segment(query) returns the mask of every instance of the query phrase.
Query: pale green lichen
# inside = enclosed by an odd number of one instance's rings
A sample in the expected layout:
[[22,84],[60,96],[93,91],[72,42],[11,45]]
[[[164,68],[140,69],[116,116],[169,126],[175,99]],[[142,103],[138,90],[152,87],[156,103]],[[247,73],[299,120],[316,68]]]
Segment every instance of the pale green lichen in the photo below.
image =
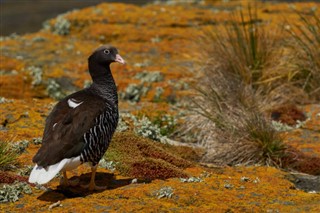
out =
[[172,187],[164,186],[166,187],[163,187],[157,191],[156,190],[155,194],[158,199],[165,198],[172,198],[172,197],[174,193],[174,191]]
[[67,20],[64,15],[59,15],[57,18],[52,30],[53,32],[54,33],[60,35],[68,35],[70,33],[70,29],[71,25],[70,21]]
[[224,188],[229,189],[235,188],[233,187],[235,186],[229,183],[226,183],[225,185],[224,183]]
[[149,82],[147,83],[156,82],[160,82],[164,80],[164,77],[162,73],[158,71],[149,72],[147,71],[142,71],[144,72],[140,72],[135,75],[136,80],[137,79],[140,79],[142,83],[143,82]]
[[129,113],[120,113],[119,120],[116,131],[119,132],[124,132],[128,130],[129,130],[129,126],[126,122],[127,117],[128,118],[133,121],[134,119],[135,121],[136,117]]
[[160,141],[162,136],[160,132],[161,131],[159,127],[158,126],[153,124],[147,117],[144,116],[140,119],[135,121],[134,124],[135,128],[134,129],[135,133],[143,137],[158,141]]
[[187,178],[180,178],[180,182],[187,183],[202,182],[203,182],[203,179],[200,177],[191,177]]
[[133,130],[137,135],[157,141],[163,142],[165,138],[173,132],[177,123],[176,118],[172,116],[166,115],[155,117],[152,122],[148,117],[144,116],[140,118],[137,117],[129,113],[120,113],[120,117],[117,129],[117,132],[124,132],[130,129],[129,124],[130,123],[134,124],[133,125]]
[[64,97],[64,93],[62,92],[61,87],[54,79],[49,79],[47,84],[47,88],[46,89],[49,96],[53,98],[58,100],[63,98]]
[[34,138],[32,139],[32,143],[36,145],[42,144],[42,138],[40,137],[36,138]]
[[124,100],[127,100],[133,102],[139,102],[141,97],[145,96],[148,92],[150,88],[148,87],[146,87],[142,84],[129,84],[125,91],[120,93],[120,97]]
[[29,176],[33,168],[33,166],[31,165],[27,165],[26,167],[19,170],[18,174],[22,176]]
[[31,194],[32,192],[31,187],[26,183],[22,182],[18,182],[16,181],[15,183],[11,185],[7,184],[4,184],[0,190],[0,203],[11,202],[16,202],[20,198],[22,193],[27,194]]
[[32,77],[32,86],[36,86],[41,84],[42,80],[42,76],[43,72],[42,68],[33,66],[28,67],[27,69],[30,73],[30,74]]
[[99,167],[101,168],[105,168],[111,171],[112,172],[114,172],[116,170],[116,166],[118,163],[119,162],[109,161],[108,161],[103,158],[102,158],[99,163]]
[[23,140],[16,142],[13,144],[12,145],[12,150],[20,154],[24,152],[29,145],[29,141],[27,140]]
[[309,119],[309,118],[304,121],[300,121],[298,120],[296,121],[296,125],[292,126],[290,126],[281,122],[282,121],[276,121],[272,120],[272,122],[271,122],[274,129],[277,131],[283,132],[284,131],[289,131],[303,127],[305,124]]
[[168,136],[174,132],[176,128],[177,123],[177,119],[173,116],[165,114],[154,118],[152,122],[152,123],[160,128],[160,134],[163,136]]

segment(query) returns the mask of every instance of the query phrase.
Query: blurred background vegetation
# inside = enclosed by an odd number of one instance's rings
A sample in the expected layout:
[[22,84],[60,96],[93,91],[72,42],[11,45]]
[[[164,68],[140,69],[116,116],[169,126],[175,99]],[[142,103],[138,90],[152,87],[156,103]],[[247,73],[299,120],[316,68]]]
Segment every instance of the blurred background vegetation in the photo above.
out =
[[[21,34],[26,33],[35,32],[41,29],[44,21],[55,17],[59,14],[75,9],[79,9],[87,7],[96,5],[100,3],[106,2],[115,3],[113,2],[122,3],[126,3],[138,5],[142,5],[155,2],[166,2],[169,4],[172,2],[176,2],[178,1],[166,0],[117,0],[65,0],[67,1],[59,0],[0,0],[1,8],[0,36],[5,36],[9,35],[13,33]],[[305,2],[308,0],[276,0],[278,1],[270,0],[263,0],[266,2]],[[203,0],[179,0],[182,2],[200,2]],[[235,0],[222,0],[226,2]]]
[[44,21],[55,17],[59,14],[75,9],[79,9],[84,8],[89,6],[93,6],[103,2],[114,2],[129,3],[133,4],[140,5],[151,2],[147,0],[123,0],[119,1],[113,0],[65,0],[67,1],[59,0],[1,0],[1,23],[0,27],[1,31],[1,36],[5,36],[14,33],[22,34],[25,33],[35,32],[41,29]]

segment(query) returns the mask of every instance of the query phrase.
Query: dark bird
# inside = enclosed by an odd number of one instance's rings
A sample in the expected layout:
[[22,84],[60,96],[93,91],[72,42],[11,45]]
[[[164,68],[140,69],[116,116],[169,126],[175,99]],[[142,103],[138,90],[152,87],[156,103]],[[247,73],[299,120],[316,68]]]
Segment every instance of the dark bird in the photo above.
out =
[[29,179],[29,183],[45,184],[54,178],[56,174],[62,171],[64,176],[62,184],[67,185],[72,185],[71,181],[67,179],[66,171],[72,170],[76,168],[80,165],[87,162],[91,164],[92,173],[90,183],[84,187],[93,190],[98,190],[102,188],[95,185],[95,177],[97,166],[107,149],[117,125],[119,116],[118,111],[118,98],[116,85],[110,69],[110,64],[113,62],[125,63],[122,57],[118,54],[118,50],[114,47],[110,46],[101,46],[92,53],[88,60],[89,71],[93,81],[91,86],[68,96],[57,103],[47,118],[43,136],[42,145],[32,160],[36,164],[31,173]]

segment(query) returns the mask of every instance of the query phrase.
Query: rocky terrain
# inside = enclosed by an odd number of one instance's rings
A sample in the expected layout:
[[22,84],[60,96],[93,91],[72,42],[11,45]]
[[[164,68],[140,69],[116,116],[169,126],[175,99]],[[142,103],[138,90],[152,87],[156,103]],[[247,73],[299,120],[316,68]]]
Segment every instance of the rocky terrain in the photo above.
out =
[[[205,151],[203,147],[175,146],[163,143],[183,120],[179,116],[185,114],[184,98],[192,96],[194,92],[191,85],[198,76],[199,62],[209,60],[201,56],[197,44],[204,31],[226,23],[231,13],[247,5],[249,1],[231,1],[227,3],[212,1],[207,1],[200,3],[181,4],[177,3],[140,6],[127,4],[105,3],[60,15],[56,18],[46,22],[43,29],[36,33],[1,37],[0,74],[0,108],[1,118],[0,141],[12,146],[19,155],[15,164],[0,171],[0,212],[16,212],[20,211],[33,212],[47,211],[58,212],[231,212],[320,212],[320,169],[312,164],[305,163],[297,166],[298,171],[287,171],[277,168],[260,165],[245,166],[241,165],[230,167],[201,162],[201,158]],[[105,191],[89,192],[78,187],[62,188],[59,184],[59,176],[43,187],[25,184],[32,165],[32,158],[40,146],[45,119],[57,100],[90,84],[90,78],[87,66],[87,58],[96,47],[107,43],[116,46],[127,63],[126,67],[116,64],[112,65],[113,74],[118,87],[122,120],[97,174],[97,184],[109,186]],[[295,148],[308,157],[302,160],[318,161],[320,157],[320,105],[314,101],[297,106],[307,119],[295,128],[284,129],[279,127],[285,143]],[[291,8],[297,8],[303,11],[313,10],[319,8],[319,3],[258,3],[257,10],[261,19],[270,22],[267,29],[272,29],[281,24],[284,19],[297,23],[300,19]],[[79,178],[81,183],[88,182],[90,175],[90,167],[82,166],[70,175]]]

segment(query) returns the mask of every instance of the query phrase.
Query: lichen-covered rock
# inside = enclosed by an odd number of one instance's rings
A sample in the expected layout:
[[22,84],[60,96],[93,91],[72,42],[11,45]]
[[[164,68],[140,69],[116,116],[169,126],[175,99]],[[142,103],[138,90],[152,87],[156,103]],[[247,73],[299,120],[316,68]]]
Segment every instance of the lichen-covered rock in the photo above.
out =
[[[141,6],[105,3],[92,7],[70,12],[46,22],[44,29],[35,33],[4,38],[0,40],[1,51],[0,60],[0,125],[0,140],[13,144],[18,141],[27,140],[28,145],[18,158],[18,170],[23,175],[28,174],[28,170],[33,165],[32,158],[40,146],[45,120],[56,99],[82,88],[90,82],[87,64],[87,58],[92,51],[102,43],[113,43],[127,62],[126,66],[113,65],[114,75],[120,93],[125,94],[120,101],[120,109],[139,115],[156,116],[160,111],[169,114],[178,114],[168,102],[175,104],[182,97],[192,95],[189,88],[198,68],[198,61],[209,60],[200,56],[196,45],[205,30],[216,30],[219,25],[226,24],[231,11],[236,11],[240,6],[245,7],[249,1],[234,1],[224,2],[207,0],[192,4],[173,3]],[[154,142],[135,135],[123,126],[120,132],[116,134],[105,157],[107,163],[97,172],[97,184],[108,185],[109,189],[99,192],[89,192],[78,187],[67,189],[60,188],[58,177],[44,187],[52,188],[45,191],[32,187],[32,195],[23,194],[14,204],[0,204],[0,212],[35,211],[48,211],[50,204],[60,201],[62,205],[52,209],[53,212],[95,212],[112,211],[135,212],[165,211],[180,212],[246,212],[250,211],[259,212],[319,212],[320,195],[297,190],[291,182],[285,178],[286,173],[270,167],[213,167],[201,167],[197,163],[203,154],[203,150],[197,150],[186,147],[174,147]],[[319,105],[310,105],[301,109],[311,118],[300,128],[283,133],[286,143],[317,159],[320,155],[319,147],[320,111]],[[294,23],[299,19],[286,3],[276,4],[257,2],[257,11],[262,20],[270,23],[267,29],[276,28],[283,13]],[[87,183],[90,176],[90,169],[84,166],[69,174],[71,178],[79,177],[82,184]],[[0,172],[0,181],[12,184],[15,179],[22,181],[27,178]],[[316,3],[297,3],[292,5],[306,11],[319,5]],[[300,164],[295,161],[292,169],[309,167],[317,174],[317,164]],[[308,159],[300,158],[308,163]]]

